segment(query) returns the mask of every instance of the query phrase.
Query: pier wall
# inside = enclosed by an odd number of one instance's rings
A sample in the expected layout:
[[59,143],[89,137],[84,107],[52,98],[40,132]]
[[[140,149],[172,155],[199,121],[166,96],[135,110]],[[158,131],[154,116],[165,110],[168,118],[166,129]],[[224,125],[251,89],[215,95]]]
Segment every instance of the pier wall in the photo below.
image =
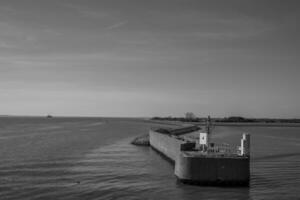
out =
[[167,134],[159,133],[152,130],[149,133],[150,145],[155,149],[165,156],[174,161],[175,165],[175,176],[181,181],[187,183],[194,184],[207,185],[230,186],[248,186],[250,178],[250,157],[244,156],[235,156],[231,157],[225,156],[226,157],[218,156],[205,156],[197,155],[197,152],[189,151],[193,147],[194,143],[187,143],[174,136]]
[[150,130],[149,135],[150,140],[150,144],[153,148],[157,150],[161,153],[163,154],[170,159],[175,162],[177,158],[179,155],[181,149],[181,145],[185,143],[186,142],[177,139],[172,136],[171,135],[158,133],[154,131]]
[[250,177],[249,162],[249,158],[245,157],[235,158],[221,158],[203,157],[187,156],[183,151],[178,158],[175,165],[175,174],[177,178],[184,182],[206,185],[248,185]]

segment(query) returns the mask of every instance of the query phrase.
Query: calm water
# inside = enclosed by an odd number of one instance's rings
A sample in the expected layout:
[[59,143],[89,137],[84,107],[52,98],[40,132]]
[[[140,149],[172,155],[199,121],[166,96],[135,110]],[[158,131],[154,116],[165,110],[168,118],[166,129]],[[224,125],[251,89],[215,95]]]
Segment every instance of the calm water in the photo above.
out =
[[300,128],[252,127],[215,127],[214,139],[238,144],[242,132],[247,132],[251,134],[252,159],[251,168],[251,183],[249,188],[224,188],[191,186],[178,183],[173,174],[173,166],[148,147],[137,147],[129,144],[130,140],[137,135],[144,134],[153,124],[131,119],[71,118],[55,118],[51,119],[33,118],[1,118],[0,119],[0,199],[19,199],[23,200],[30,199],[130,199],[261,199],[300,199]]

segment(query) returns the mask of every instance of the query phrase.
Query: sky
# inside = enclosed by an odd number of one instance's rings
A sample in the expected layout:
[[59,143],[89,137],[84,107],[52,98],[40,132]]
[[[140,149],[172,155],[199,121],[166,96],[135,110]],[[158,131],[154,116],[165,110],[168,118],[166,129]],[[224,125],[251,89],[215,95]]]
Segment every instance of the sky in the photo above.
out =
[[160,116],[183,116],[185,112],[193,112],[200,117],[210,115],[215,117],[238,116],[251,117],[300,118],[300,63],[299,59],[300,45],[299,21],[300,17],[300,2],[296,0],[163,0],[9,0],[0,0],[0,115],[36,115],[79,116],[143,117]]

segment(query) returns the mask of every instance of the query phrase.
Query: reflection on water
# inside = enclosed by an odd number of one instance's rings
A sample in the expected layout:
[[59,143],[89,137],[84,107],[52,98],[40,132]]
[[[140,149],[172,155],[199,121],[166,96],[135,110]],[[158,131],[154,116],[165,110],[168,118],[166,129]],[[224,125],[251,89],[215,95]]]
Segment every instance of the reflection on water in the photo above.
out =
[[[24,120],[15,122],[19,126],[14,126],[13,122],[9,125],[0,124],[0,137],[8,137],[0,142],[1,147],[0,182],[0,199],[147,199],[295,199],[299,197],[298,187],[300,183],[299,170],[300,165],[299,150],[299,128],[229,127],[217,127],[213,138],[238,143],[242,132],[248,132],[252,134],[252,147],[251,182],[249,188],[228,188],[204,187],[185,185],[177,182],[173,172],[173,166],[149,147],[138,147],[128,144],[134,136],[145,133],[151,125],[140,121],[121,119],[112,119],[108,120],[98,119],[64,119],[50,122],[43,120]],[[7,134],[13,130],[13,134]],[[47,126],[52,128],[46,129]],[[18,131],[22,127],[22,131]]]

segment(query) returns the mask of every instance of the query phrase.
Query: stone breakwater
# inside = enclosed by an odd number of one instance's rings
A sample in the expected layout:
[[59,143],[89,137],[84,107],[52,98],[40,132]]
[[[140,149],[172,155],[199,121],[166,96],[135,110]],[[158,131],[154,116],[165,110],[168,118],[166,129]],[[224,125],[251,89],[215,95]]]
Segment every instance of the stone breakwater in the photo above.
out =
[[131,143],[131,144],[139,146],[150,146],[149,134],[144,134],[146,135],[142,135],[135,138],[134,139]]

